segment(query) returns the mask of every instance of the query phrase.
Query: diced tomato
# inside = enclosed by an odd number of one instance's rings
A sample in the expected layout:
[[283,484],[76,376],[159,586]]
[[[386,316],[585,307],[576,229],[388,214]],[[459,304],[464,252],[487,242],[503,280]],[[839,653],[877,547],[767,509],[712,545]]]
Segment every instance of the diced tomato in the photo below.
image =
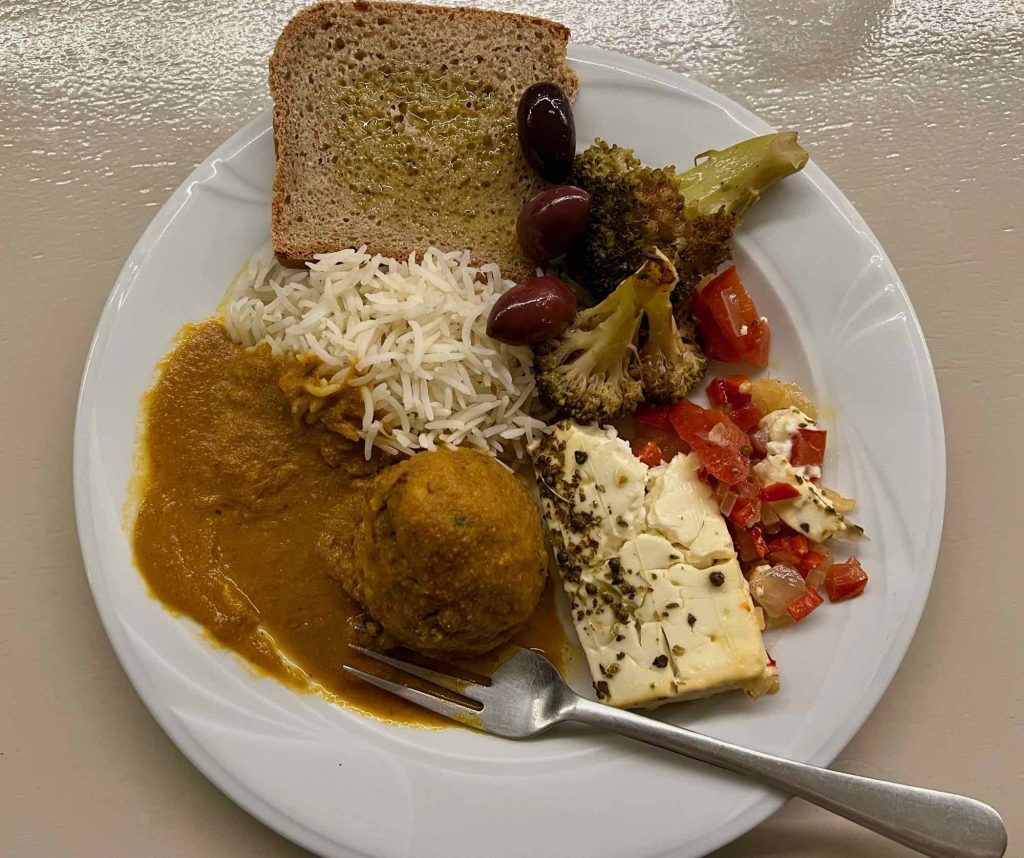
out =
[[731,487],[736,496],[736,500],[727,516],[730,521],[743,528],[751,527],[760,519],[761,509],[758,485],[751,475]]
[[631,447],[635,455],[639,456],[640,451],[649,443],[655,444],[660,451],[664,461],[669,461],[679,453],[686,453],[690,451],[689,446],[670,427],[668,431],[663,431],[648,424],[637,423],[635,427],[634,435],[631,443]]
[[744,287],[735,267],[731,266],[695,294],[692,303],[692,311],[705,344],[705,351],[711,357],[728,362],[748,361],[759,367],[767,366],[770,345],[770,329],[758,312],[756,306]]
[[695,293],[691,303],[691,311],[702,339],[705,353],[708,357],[727,363],[739,363],[742,359],[739,352],[721,331],[709,306],[702,297],[703,289]]
[[750,433],[750,437],[752,448],[752,458],[756,460],[763,460],[767,455],[767,448],[766,446],[769,441],[768,433],[764,430],[759,429]]
[[807,587],[803,594],[791,603],[787,609],[792,618],[796,621],[800,621],[822,604],[824,600],[818,592],[811,587]]
[[730,266],[707,285],[706,292],[702,290],[703,296],[710,307],[719,327],[726,336],[731,336],[738,351],[742,351],[741,346],[741,339],[743,335],[743,328],[758,317],[752,301],[743,286],[735,266]]
[[750,402],[733,410],[730,416],[735,424],[745,432],[750,433],[757,427],[763,416],[762,411],[752,402]]
[[856,597],[863,593],[869,578],[856,557],[852,557],[845,562],[834,564],[829,568],[826,574],[825,585],[830,601],[837,602]]
[[795,468],[808,465],[820,467],[824,462],[827,434],[825,430],[805,428],[797,431],[792,440],[792,450],[790,459]]
[[730,486],[747,479],[751,466],[749,458],[743,453],[743,449],[749,446],[749,437],[722,412],[714,409],[704,409],[688,400],[683,399],[673,405],[670,411],[670,421],[681,439],[688,443],[711,475]]
[[748,348],[741,353],[749,362],[758,367],[763,368],[768,365],[771,342],[771,331],[766,319],[759,317],[748,325],[748,333],[745,338],[749,343]]
[[663,459],[662,453],[658,445],[653,441],[648,441],[635,453],[636,457],[642,462],[649,467],[654,467],[662,463]]
[[800,492],[798,488],[788,483],[777,482],[767,485],[760,489],[759,495],[761,500],[765,502],[776,502],[793,499],[800,496]]
[[645,403],[640,405],[635,413],[634,418],[637,422],[645,424],[666,432],[672,432],[673,428],[669,417],[669,413],[671,406],[663,405],[654,405]]
[[746,563],[765,558],[769,553],[760,527],[756,525],[748,529],[743,527],[730,527],[731,534],[740,560]]

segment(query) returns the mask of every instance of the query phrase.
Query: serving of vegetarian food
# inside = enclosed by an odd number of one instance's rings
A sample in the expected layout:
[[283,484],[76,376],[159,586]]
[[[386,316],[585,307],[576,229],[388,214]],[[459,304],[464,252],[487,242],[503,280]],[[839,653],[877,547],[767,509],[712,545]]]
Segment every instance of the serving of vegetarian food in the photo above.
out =
[[693,166],[649,165],[614,141],[578,139],[573,109],[580,82],[566,61],[567,29],[556,23],[514,14],[360,0],[322,3],[298,13],[282,32],[270,62],[276,165],[267,241],[237,273],[216,316],[183,328],[143,402],[132,538],[135,561],[154,595],[265,673],[363,712],[396,722],[438,724],[432,716],[345,673],[362,658],[349,644],[486,667],[499,663],[508,642],[543,651],[563,672],[586,663],[597,700],[617,707],[651,707],[739,689],[752,699],[784,689],[786,670],[765,649],[764,629],[827,621],[826,605],[860,596],[869,578],[853,551],[865,535],[852,518],[856,503],[825,482],[828,429],[809,393],[770,370],[773,330],[735,260],[732,237],[761,196],[805,165],[809,157],[791,130],[741,140],[723,149],[678,154]]

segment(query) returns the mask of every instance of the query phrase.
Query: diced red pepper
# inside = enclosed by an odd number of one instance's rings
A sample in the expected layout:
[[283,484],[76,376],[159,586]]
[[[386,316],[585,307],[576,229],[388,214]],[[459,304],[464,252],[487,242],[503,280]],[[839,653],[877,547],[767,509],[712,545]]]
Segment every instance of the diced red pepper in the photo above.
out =
[[798,488],[788,483],[776,482],[760,488],[760,499],[765,502],[776,502],[793,499],[800,496],[800,492]]
[[708,395],[710,401],[728,415],[739,428],[748,433],[756,427],[763,416],[760,410],[752,401],[752,396],[749,391],[750,379],[743,375],[730,375],[732,376],[714,378],[709,384]]
[[750,531],[756,553],[759,558],[765,558],[768,554],[768,547],[765,541],[761,527],[755,525]]
[[637,422],[645,424],[666,432],[672,432],[673,428],[670,420],[669,413],[671,406],[661,405],[641,404],[635,413],[634,418]]
[[852,557],[842,563],[833,564],[826,573],[825,585],[830,601],[837,602],[856,597],[862,594],[869,578],[856,557]]
[[806,579],[810,572],[822,563],[829,559],[829,555],[812,549],[810,541],[804,535],[796,533],[787,533],[770,540],[767,544],[771,561],[775,564],[784,564],[796,569]]
[[711,403],[718,406],[723,406],[728,404],[728,393],[725,384],[724,378],[714,378],[709,384],[707,392]]
[[794,467],[811,466],[823,466],[827,436],[826,430],[804,428],[797,431],[793,438],[790,460]]
[[776,667],[777,663],[772,657],[766,650],[766,658],[768,663],[770,667]]
[[[809,586],[813,586],[817,589],[824,585],[826,574],[826,569],[819,569],[822,565],[831,562],[831,555],[826,548],[824,551],[810,550],[798,558],[797,570],[809,582]],[[812,584],[812,572],[814,574]]]
[[759,519],[760,507],[758,503],[753,503],[746,501],[738,501],[734,506],[728,517],[733,522],[744,528],[748,528]]
[[739,408],[751,402],[752,396],[749,390],[750,380],[746,375],[732,375],[724,377],[716,377],[709,383],[708,392],[709,400],[718,405],[728,405],[734,408]]
[[673,405],[669,414],[671,423],[680,437],[689,444],[709,473],[725,484],[732,486],[746,479],[750,475],[751,462],[742,450],[750,445],[748,436],[732,422],[726,414],[714,409],[704,409],[691,401],[683,399]]
[[810,549],[810,543],[806,536],[799,534],[790,533],[776,537],[768,542],[768,547],[770,551],[774,551],[787,552],[799,556],[805,555]]
[[662,453],[658,445],[653,441],[647,441],[635,454],[639,460],[649,467],[654,467],[662,463],[663,459]]
[[801,557],[800,571],[806,574],[820,566],[824,562],[829,559],[830,555],[826,553],[811,550]]
[[824,600],[816,590],[808,586],[804,593],[790,604],[787,609],[792,618],[796,621],[800,621],[816,609]]

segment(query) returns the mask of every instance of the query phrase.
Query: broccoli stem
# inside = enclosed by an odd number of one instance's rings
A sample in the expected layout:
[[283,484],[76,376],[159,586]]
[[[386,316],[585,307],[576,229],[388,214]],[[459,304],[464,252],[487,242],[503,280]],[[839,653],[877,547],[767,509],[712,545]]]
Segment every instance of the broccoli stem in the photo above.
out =
[[668,352],[680,343],[680,335],[674,320],[671,302],[669,294],[659,296],[647,307],[648,337],[647,342],[658,347],[662,351]]
[[635,341],[643,310],[632,291],[624,300],[613,294],[590,312],[600,316],[608,304],[615,306],[603,321],[586,335],[587,351],[577,359],[579,369],[586,374],[607,374],[614,371],[622,364],[625,354]]
[[687,218],[723,211],[739,219],[759,198],[766,189],[780,180],[802,169],[810,156],[797,142],[797,132],[787,131],[751,138],[723,150],[710,150],[696,157],[706,157],[689,170],[677,177],[677,188],[685,198]]

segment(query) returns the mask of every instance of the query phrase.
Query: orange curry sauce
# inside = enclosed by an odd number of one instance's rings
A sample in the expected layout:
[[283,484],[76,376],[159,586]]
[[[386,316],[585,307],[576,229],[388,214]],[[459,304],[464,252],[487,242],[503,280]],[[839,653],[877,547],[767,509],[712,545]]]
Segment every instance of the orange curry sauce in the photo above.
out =
[[[133,533],[135,561],[154,595],[172,610],[194,619],[219,643],[236,651],[259,669],[296,688],[319,691],[339,703],[389,721],[434,726],[451,724],[345,673],[345,663],[381,672],[383,667],[350,651],[348,644],[359,639],[360,608],[330,574],[330,565],[317,546],[323,534],[351,541],[373,477],[387,462],[365,462],[362,442],[339,432],[327,417],[312,425],[294,415],[296,399],[289,394],[288,372],[302,371],[301,362],[274,357],[267,348],[245,349],[232,342],[217,319],[186,327],[173,351],[161,365],[159,379],[144,401],[137,511]],[[539,605],[514,642],[543,651],[565,673],[569,651],[550,579]],[[463,664],[480,672],[492,670],[500,657],[489,656]]]

